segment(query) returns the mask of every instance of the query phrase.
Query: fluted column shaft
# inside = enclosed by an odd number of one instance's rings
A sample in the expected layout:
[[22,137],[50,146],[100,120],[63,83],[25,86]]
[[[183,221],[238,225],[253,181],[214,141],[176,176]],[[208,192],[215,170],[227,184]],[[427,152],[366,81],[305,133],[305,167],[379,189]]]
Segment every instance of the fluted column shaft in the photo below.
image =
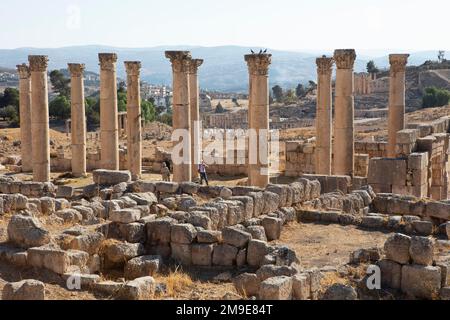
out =
[[201,138],[200,140],[201,130],[200,126],[199,101],[199,88],[198,73],[198,69],[202,64],[204,60],[198,59],[192,59],[190,64],[189,71],[189,79],[190,101],[190,119],[191,141],[191,156],[192,168],[191,172],[193,179],[198,176],[198,165],[201,160],[202,154],[202,147],[200,144]]
[[32,139],[31,116],[31,76],[29,67],[25,64],[16,66],[18,70],[19,76],[19,90],[20,94],[19,99],[20,127],[21,145],[20,144],[21,149],[22,169],[23,172],[30,172],[33,170],[32,159]]

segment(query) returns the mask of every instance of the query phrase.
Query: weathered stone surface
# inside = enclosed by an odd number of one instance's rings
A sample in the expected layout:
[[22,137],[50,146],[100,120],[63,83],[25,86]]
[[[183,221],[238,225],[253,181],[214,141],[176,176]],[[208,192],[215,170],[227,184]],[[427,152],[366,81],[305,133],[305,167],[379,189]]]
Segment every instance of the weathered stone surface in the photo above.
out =
[[214,244],[193,244],[192,247],[192,263],[193,265],[202,266],[211,266],[212,262],[212,257],[214,248]]
[[260,240],[267,242],[267,238],[265,232],[265,230],[263,226],[250,226],[248,227],[247,228],[247,232],[251,234],[253,239]]
[[5,284],[2,294],[2,300],[45,300],[45,285],[41,281],[33,280],[21,280],[23,281],[10,283]]
[[292,278],[284,276],[279,277],[275,277],[267,279],[260,284],[259,293],[259,300],[290,300],[292,296]]
[[130,223],[138,221],[141,217],[141,213],[139,210],[135,209],[123,209],[119,210],[115,210],[109,213],[109,219],[114,222],[123,223]]
[[260,267],[264,261],[264,257],[269,253],[269,248],[267,243],[263,241],[259,240],[251,240],[248,245],[247,252],[247,263],[251,266],[256,267]]
[[125,224],[119,223],[118,225],[118,229],[120,233],[122,238],[128,242],[133,243],[135,243],[144,242],[146,234],[145,233],[145,226],[143,223],[135,222],[136,223],[131,223]]
[[171,193],[176,193],[179,187],[179,184],[175,182],[157,182],[156,185],[156,191],[163,193],[168,193],[173,194]]
[[354,288],[350,286],[336,283],[338,284],[334,284],[327,289],[322,299],[325,300],[357,300],[357,294]]
[[84,251],[90,254],[91,255],[98,253],[98,251],[102,243],[105,238],[102,233],[96,232],[92,232],[94,233],[91,233],[80,235],[74,238],[70,243],[70,248],[76,250]]
[[269,191],[265,191],[263,194],[264,200],[264,208],[263,213],[269,213],[273,212],[277,210],[280,202],[280,198],[278,194]]
[[432,234],[433,232],[433,223],[428,221],[415,221],[411,224],[413,224],[414,229],[417,233],[418,234],[424,236],[428,236]]
[[268,241],[278,240],[280,238],[281,234],[282,224],[282,220],[278,218],[268,217],[266,217],[262,219],[261,223],[265,230],[266,238],[267,236]]
[[130,182],[131,180],[131,175],[129,171],[122,171],[110,170],[101,169],[97,170],[93,170],[93,177],[94,183],[102,185],[116,185],[123,182]]
[[199,189],[200,185],[192,182],[183,182],[179,184],[182,193],[193,195],[193,194],[197,194]]
[[162,260],[160,256],[141,256],[132,259],[127,262],[124,269],[124,275],[126,279],[134,279],[142,277],[151,276],[158,272],[160,267],[162,264]]
[[377,264],[380,268],[381,274],[381,285],[383,289],[389,288],[396,289],[400,289],[401,285],[401,277],[402,265],[396,262],[384,259],[377,262]]
[[383,217],[379,216],[364,216],[363,218],[362,216],[361,226],[366,228],[373,229],[379,229],[384,227],[385,225],[385,220]]
[[233,283],[237,292],[244,297],[249,297],[258,295],[259,290],[260,282],[256,274],[250,273],[243,273],[233,279]]
[[180,244],[189,244],[193,242],[196,237],[197,231],[193,225],[191,224],[174,224],[171,228],[171,242],[174,242]]
[[311,286],[309,278],[307,274],[295,274],[292,278],[293,284],[292,282],[292,286],[293,292],[292,290],[293,299],[298,300],[306,300],[310,298],[311,292]]
[[58,274],[64,274],[69,272],[83,270],[86,266],[89,256],[89,254],[83,251],[71,250],[64,251],[53,245],[40,246],[42,247],[35,247],[28,249],[28,255],[27,260],[29,265],[35,267],[48,269]]
[[350,263],[355,264],[365,263],[370,262],[375,262],[379,260],[380,260],[380,249],[378,248],[371,248],[367,249],[359,249],[355,251],[353,251],[350,255]]
[[58,186],[57,188],[56,197],[61,198],[67,198],[69,199],[73,197],[74,192],[74,188],[70,186]]
[[434,247],[433,241],[431,239],[424,237],[414,236],[411,238],[411,242],[409,250],[410,255],[412,259],[415,264],[424,265],[431,265],[433,261],[433,257]]
[[102,253],[108,262],[115,266],[123,265],[129,260],[136,257],[143,255],[145,252],[143,245],[138,243],[136,244],[127,243],[125,242],[114,241],[105,245]]
[[252,239],[252,235],[249,233],[239,229],[235,227],[227,227],[222,230],[222,232],[223,242],[231,245],[238,248],[243,248],[247,246],[248,242]]
[[198,243],[203,243],[208,244],[220,242],[222,241],[222,233],[219,231],[203,230],[197,232],[197,239]]
[[154,193],[150,192],[147,192],[143,193],[131,193],[127,194],[128,197],[133,200],[138,204],[136,205],[150,205],[158,203],[157,199]]
[[134,182],[130,185],[130,189],[134,192],[155,192],[156,188],[156,186],[155,182],[149,181],[145,181],[139,180]]
[[176,220],[169,218],[161,218],[163,219],[158,219],[154,221],[149,222],[146,224],[147,234],[147,239],[150,244],[166,243],[170,243],[171,239],[171,227]]
[[263,265],[256,273],[260,281],[263,281],[269,278],[281,276],[286,276],[290,277],[296,274],[298,272],[295,268],[287,266]]
[[439,291],[441,287],[441,275],[439,267],[426,266],[418,265],[404,265],[402,268],[402,273],[401,288],[404,293],[413,297],[417,298],[428,299],[432,299]]
[[156,288],[156,282],[153,277],[149,276],[145,276],[147,277],[142,277],[128,282],[124,285],[120,291],[119,298],[127,300],[151,300],[154,296]]
[[409,263],[410,257],[409,249],[411,242],[411,237],[401,234],[397,233],[390,236],[386,241],[384,247],[386,258],[393,261],[397,262],[401,264],[405,264]]
[[188,266],[192,264],[192,247],[190,244],[186,244],[171,242],[170,247],[171,245],[171,254],[173,259],[177,261],[183,265]]
[[226,244],[220,244],[222,245],[218,245],[214,248],[213,255],[213,265],[224,266],[231,266],[235,265],[237,256],[238,250],[236,247]]
[[73,209],[64,209],[56,212],[56,215],[61,218],[63,219],[64,223],[71,224],[75,224],[81,222],[83,218],[81,214],[77,210]]
[[10,218],[7,230],[9,240],[18,246],[23,248],[38,247],[46,244],[50,242],[50,234],[42,225],[37,218],[35,218],[28,216],[19,215],[15,215]]

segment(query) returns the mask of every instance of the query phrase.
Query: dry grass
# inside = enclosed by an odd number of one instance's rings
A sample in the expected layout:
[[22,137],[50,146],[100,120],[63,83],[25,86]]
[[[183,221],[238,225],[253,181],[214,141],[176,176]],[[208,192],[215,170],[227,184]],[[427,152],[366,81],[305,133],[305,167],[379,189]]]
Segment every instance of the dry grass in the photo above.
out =
[[169,274],[165,276],[159,275],[155,277],[156,280],[166,285],[166,292],[164,297],[176,298],[180,296],[181,292],[193,286],[194,283],[190,276],[182,271],[178,267],[174,270],[169,272]]

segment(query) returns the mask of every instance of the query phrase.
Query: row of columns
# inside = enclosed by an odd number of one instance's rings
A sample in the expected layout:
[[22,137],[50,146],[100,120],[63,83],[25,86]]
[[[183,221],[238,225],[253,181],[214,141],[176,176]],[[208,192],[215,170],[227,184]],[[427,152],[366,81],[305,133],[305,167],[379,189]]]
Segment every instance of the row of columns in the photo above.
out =
[[[328,175],[346,175],[353,176],[354,170],[354,74],[353,70],[356,57],[355,49],[341,49],[335,50],[333,58],[323,56],[316,59],[318,79],[318,89],[316,119],[316,173]],[[387,153],[388,157],[395,157],[396,133],[405,128],[405,74],[408,54],[393,54],[389,56],[390,66],[390,84],[388,126],[388,142]],[[335,104],[334,144],[332,144],[332,68],[335,61],[336,65]]]
[[[42,182],[50,181],[49,119],[47,74],[48,56],[29,56],[29,67],[25,64],[18,65],[20,94],[20,117],[22,168],[24,172],[33,172],[33,181]],[[119,150],[116,69],[117,55],[109,53],[100,53],[99,57],[100,63],[100,129],[101,151],[101,164],[104,169],[119,170]],[[71,122],[72,174],[77,177],[86,176],[86,127],[84,86],[83,75],[85,68],[84,64],[69,63],[68,68],[71,75]],[[140,89],[140,62],[134,61],[125,63],[127,74],[127,111],[128,163],[129,169],[134,179],[138,179],[141,175],[142,167],[141,108]]]

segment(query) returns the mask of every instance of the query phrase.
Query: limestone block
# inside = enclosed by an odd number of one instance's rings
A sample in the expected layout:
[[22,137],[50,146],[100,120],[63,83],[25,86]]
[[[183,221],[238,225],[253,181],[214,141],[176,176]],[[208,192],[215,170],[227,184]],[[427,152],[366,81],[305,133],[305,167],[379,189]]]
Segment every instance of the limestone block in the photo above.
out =
[[219,231],[203,230],[197,232],[197,242],[200,243],[208,244],[217,243],[222,241],[222,233]]
[[239,229],[240,228],[232,227],[227,227],[222,230],[222,232],[223,242],[238,248],[245,248],[250,240],[252,239],[252,235],[249,233]]
[[192,224],[174,224],[171,228],[171,242],[174,242],[180,244],[189,244],[193,242],[196,237],[197,232],[195,228]]
[[158,272],[160,267],[162,264],[162,260],[160,256],[154,256],[148,255],[150,256],[143,256],[134,258],[130,260],[125,264],[124,273],[124,277],[127,279],[134,279],[148,276],[152,276]]
[[263,226],[255,225],[256,226],[251,226],[247,227],[248,234],[249,233],[250,233],[253,239],[260,240],[267,242],[267,238],[265,232],[265,230]]
[[2,294],[2,300],[45,300],[45,285],[43,282],[35,280],[21,280],[23,281],[9,283],[5,284]]
[[409,250],[411,242],[411,238],[407,236],[402,234],[397,233],[390,236],[386,241],[384,245],[384,249],[386,254],[386,258],[393,261],[401,264],[405,264],[409,263],[410,259],[410,254]]
[[265,265],[263,266],[257,270],[256,275],[257,273],[258,278],[261,282],[269,278],[281,276],[286,276],[290,277],[295,275],[298,271],[293,267],[285,266]]
[[135,243],[144,242],[145,238],[145,226],[143,223],[135,222],[133,223],[129,223],[125,224],[121,223],[118,223],[118,229],[121,235],[121,238],[130,243]]
[[409,250],[410,255],[414,263],[420,265],[431,265],[433,261],[433,257],[434,247],[433,241],[429,238],[425,237],[414,236],[411,238],[411,242]]
[[130,300],[151,300],[154,296],[156,288],[156,281],[150,276],[139,278],[128,282],[121,288],[119,296],[121,299]]
[[247,262],[250,266],[255,267],[259,267],[261,266],[265,256],[270,252],[269,245],[265,242],[260,240],[256,240],[252,239],[254,240],[250,240],[248,245],[247,252]]
[[147,234],[147,239],[150,244],[157,244],[170,243],[171,239],[171,227],[173,223],[174,225],[175,220],[170,218],[161,218],[163,219],[158,219],[154,221],[149,222],[146,224]]
[[337,283],[332,285],[331,285],[325,292],[322,299],[325,300],[341,300],[339,301],[348,300],[357,300],[357,295],[356,290],[352,287],[348,285],[345,285]]
[[238,251],[239,250],[235,247],[227,244],[219,244],[221,245],[217,245],[214,249],[213,256],[213,265],[224,266],[231,266],[235,264]]
[[123,223],[132,223],[137,221],[140,220],[141,216],[141,212],[139,210],[135,209],[124,209],[120,210],[116,210],[112,211],[109,215],[109,219],[114,222]]
[[258,295],[259,290],[260,282],[256,274],[250,273],[243,273],[233,279],[233,283],[237,292],[241,295],[245,297],[249,297]]
[[38,219],[33,217],[20,215],[13,215],[8,224],[7,230],[8,236],[9,241],[20,247],[24,248],[37,247],[44,245],[50,242],[50,234],[42,225]]
[[441,273],[439,267],[416,265],[404,265],[402,268],[402,273],[401,288],[403,292],[411,296],[416,298],[427,299],[432,299],[434,295],[438,294],[441,287]]
[[193,265],[202,266],[211,266],[212,264],[212,257],[214,248],[214,244],[193,244],[192,247],[192,263]]
[[292,278],[284,276],[276,277],[267,279],[260,284],[259,293],[259,300],[290,300],[292,297]]
[[104,169],[93,170],[93,177],[94,183],[102,185],[116,185],[122,182],[130,182],[131,180],[131,173],[128,171],[106,170]]
[[264,217],[266,218],[262,219],[261,223],[265,230],[266,238],[267,236],[268,241],[278,240],[280,238],[281,234],[282,224],[282,220],[278,218],[268,217]]
[[402,265],[396,262],[384,259],[377,262],[377,264],[380,268],[381,274],[381,285],[383,289],[389,288],[396,289],[400,289],[401,285],[401,277]]
[[306,300],[310,298],[311,288],[309,278],[307,274],[297,274],[292,277],[293,284],[292,282],[292,286],[293,292],[292,290],[293,299],[298,300]]

